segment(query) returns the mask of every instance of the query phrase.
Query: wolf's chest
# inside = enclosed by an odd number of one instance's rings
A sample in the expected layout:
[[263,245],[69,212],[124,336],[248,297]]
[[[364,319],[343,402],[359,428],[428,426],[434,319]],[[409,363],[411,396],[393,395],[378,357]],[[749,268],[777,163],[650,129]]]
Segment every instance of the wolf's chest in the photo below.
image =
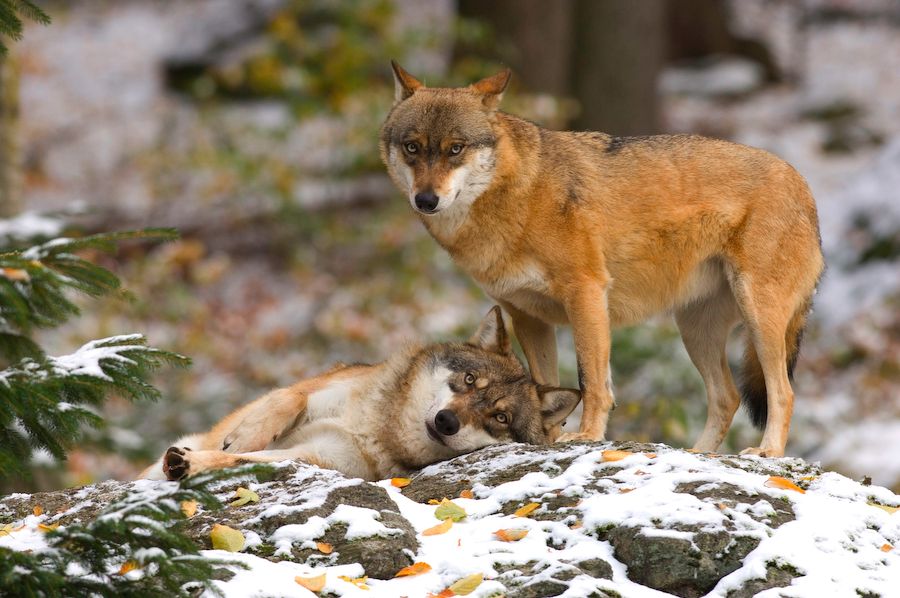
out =
[[481,273],[475,277],[487,293],[495,299],[507,302],[522,311],[541,320],[556,324],[567,324],[568,320],[562,304],[551,295],[546,273],[537,265],[532,263],[525,263],[512,268],[506,268],[501,271],[489,271]]

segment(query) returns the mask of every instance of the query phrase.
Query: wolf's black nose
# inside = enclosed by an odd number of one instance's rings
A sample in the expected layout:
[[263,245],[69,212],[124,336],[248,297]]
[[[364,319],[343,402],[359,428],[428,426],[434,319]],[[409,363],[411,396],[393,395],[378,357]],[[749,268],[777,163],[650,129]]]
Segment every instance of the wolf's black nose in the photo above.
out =
[[435,417],[435,428],[442,434],[447,436],[456,434],[459,431],[460,423],[456,415],[451,410],[445,409],[438,412]]
[[439,198],[433,191],[427,191],[425,192],[417,193],[415,196],[415,204],[416,208],[423,212],[430,213],[435,211],[439,202]]

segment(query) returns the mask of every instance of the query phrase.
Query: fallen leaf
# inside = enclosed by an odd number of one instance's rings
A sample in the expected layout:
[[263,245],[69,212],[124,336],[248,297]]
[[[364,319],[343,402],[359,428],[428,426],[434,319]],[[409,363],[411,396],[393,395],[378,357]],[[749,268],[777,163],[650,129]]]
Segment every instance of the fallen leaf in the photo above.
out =
[[0,274],[1,274],[8,279],[14,281],[26,281],[30,280],[30,276],[26,270],[15,268],[0,268]]
[[805,490],[804,490],[789,480],[785,478],[777,476],[772,476],[765,482],[765,486],[798,492],[805,495]]
[[317,542],[316,547],[318,551],[324,554],[331,554],[333,551],[333,547],[331,544],[323,542]]
[[601,456],[603,462],[612,462],[620,460],[625,458],[634,454],[633,452],[625,450],[603,450]]
[[443,590],[437,594],[431,593],[427,594],[427,598],[450,598],[456,595],[448,588]]
[[894,507],[870,502],[866,504],[871,506],[876,507],[885,511],[889,514],[893,514],[900,510],[900,507]]
[[42,524],[38,524],[38,528],[40,531],[45,533],[56,529],[59,527],[59,523],[53,524],[46,524],[40,523]]
[[346,581],[352,584],[358,588],[364,590],[369,590],[370,588],[366,584],[368,580],[368,576],[364,576],[359,578],[351,578],[347,576],[339,576],[339,579]]
[[642,453],[649,459],[653,459],[657,457],[657,454],[655,453]]
[[429,536],[442,534],[447,532],[452,526],[453,520],[447,517],[442,523],[427,529],[422,532],[422,536]]
[[727,507],[727,505],[725,503],[719,502],[720,503],[716,503],[716,506],[719,510],[724,511]]
[[474,499],[475,497],[474,492],[470,489],[464,489],[459,494],[460,498],[470,499]]
[[517,517],[526,517],[542,505],[538,503],[529,503],[516,510],[513,514]]
[[412,481],[408,478],[396,477],[391,479],[391,483],[393,487],[402,488],[408,486]]
[[124,575],[131,571],[135,570],[140,568],[137,562],[133,560],[126,560],[120,568],[117,574],[120,575]]
[[799,478],[803,481],[811,481],[817,478],[817,476],[815,475],[808,475],[810,476],[806,476]]
[[437,505],[441,502],[435,499],[429,499],[428,502],[429,505]]
[[33,507],[33,514],[36,516],[41,516],[43,513],[43,509],[40,504]]
[[619,491],[620,494],[629,493],[633,491],[634,489],[635,488],[627,487],[623,487],[625,488],[620,488]]
[[469,575],[451,584],[447,589],[454,593],[452,595],[467,595],[474,591],[483,581],[483,574],[479,573],[477,574]]
[[403,568],[396,573],[394,577],[402,577],[419,575],[432,570],[432,567],[428,563],[422,562],[416,562],[413,564]]
[[569,529],[579,529],[583,527],[583,524],[581,520],[576,520],[575,522],[569,525]]
[[298,576],[295,577],[295,582],[301,586],[313,592],[319,592],[324,589],[326,581],[326,575],[324,573],[318,576],[305,578]]
[[886,552],[890,552],[893,548],[892,544],[886,543],[882,545],[881,550],[881,551]]
[[191,500],[185,500],[181,502],[181,510],[185,517],[190,518],[194,516],[197,511],[198,505],[197,501]]
[[230,503],[231,506],[238,507],[245,505],[252,502],[257,503],[260,499],[258,494],[246,488],[240,487],[235,492],[236,499]]
[[444,498],[435,511],[434,515],[437,519],[442,520],[449,518],[456,522],[466,518],[467,515],[464,509],[459,506],[448,499]]
[[527,529],[501,529],[495,531],[494,534],[498,539],[504,542],[511,542],[520,540],[529,534]]
[[210,537],[213,549],[219,549],[231,552],[238,552],[244,547],[245,541],[245,537],[240,531],[224,525],[219,524],[215,524],[210,533]]

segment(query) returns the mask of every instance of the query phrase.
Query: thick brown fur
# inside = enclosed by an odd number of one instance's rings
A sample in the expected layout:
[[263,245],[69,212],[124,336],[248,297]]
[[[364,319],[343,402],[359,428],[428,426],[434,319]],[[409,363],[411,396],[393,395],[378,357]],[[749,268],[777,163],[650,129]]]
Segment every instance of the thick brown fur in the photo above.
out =
[[559,434],[560,422],[574,409],[580,397],[577,391],[536,385],[512,351],[499,307],[492,308],[474,336],[466,343],[443,343],[408,348],[377,365],[338,365],[322,375],[271,392],[224,418],[206,433],[183,437],[140,477],[175,480],[203,471],[254,462],[270,462],[294,459],[370,480],[406,474],[423,466],[492,444],[515,441],[539,444],[553,441]]
[[[496,109],[510,75],[504,72],[465,88],[427,88],[395,64],[397,100],[382,128],[380,149],[388,170],[434,238],[509,313],[535,380],[552,385],[558,382],[554,326],[571,323],[584,384],[581,432],[564,438],[602,439],[614,400],[609,375],[610,329],[636,323],[662,312],[673,312],[691,358],[705,380],[709,409],[707,422],[695,448],[713,452],[725,436],[740,401],[725,357],[725,345],[730,331],[741,321],[749,333],[743,376],[746,401],[755,421],[766,424],[762,443],[744,452],[774,456],[784,453],[794,403],[787,365],[795,360],[803,325],[823,265],[815,204],[805,180],[788,164],[764,150],[693,135],[614,137],[603,133],[551,131]],[[440,200],[433,211],[421,194],[432,194]]]

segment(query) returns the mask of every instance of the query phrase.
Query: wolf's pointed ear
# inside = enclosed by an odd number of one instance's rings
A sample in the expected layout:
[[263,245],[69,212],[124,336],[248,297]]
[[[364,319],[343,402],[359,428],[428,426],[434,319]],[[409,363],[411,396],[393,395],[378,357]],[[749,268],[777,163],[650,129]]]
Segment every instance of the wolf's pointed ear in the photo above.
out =
[[581,399],[581,394],[578,390],[543,386],[538,386],[538,392],[541,402],[541,413],[545,430],[548,430],[554,426],[561,424],[571,413],[575,408]]
[[391,64],[394,75],[395,87],[395,102],[399,102],[404,100],[411,96],[415,91],[425,86],[406,71],[395,61],[391,59]]
[[507,68],[499,73],[481,80],[471,85],[471,89],[482,96],[482,100],[485,106],[489,110],[493,110],[497,108],[501,100],[505,90],[511,77],[511,70]]
[[475,334],[469,339],[469,343],[489,351],[502,354],[507,354],[511,353],[511,343],[504,324],[501,308],[495,305],[484,318]]

